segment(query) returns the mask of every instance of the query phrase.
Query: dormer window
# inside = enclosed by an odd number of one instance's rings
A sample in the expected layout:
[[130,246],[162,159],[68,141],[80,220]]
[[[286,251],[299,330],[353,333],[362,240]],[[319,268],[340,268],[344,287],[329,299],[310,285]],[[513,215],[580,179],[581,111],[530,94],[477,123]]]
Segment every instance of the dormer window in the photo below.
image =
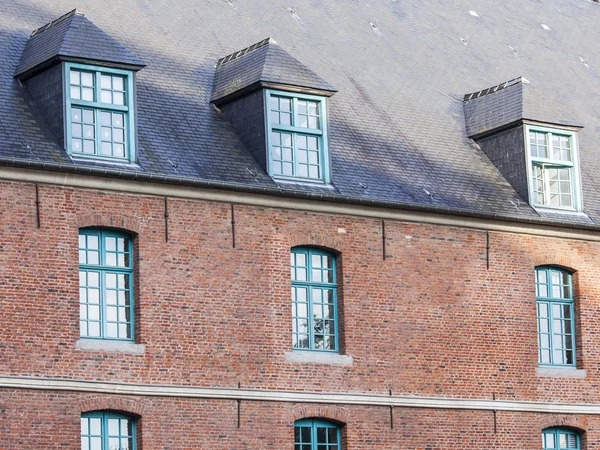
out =
[[570,210],[581,210],[581,204],[579,181],[578,158],[576,132],[528,125],[526,126],[528,165],[528,170],[530,177],[530,198],[533,205],[539,207]]
[[70,156],[122,161],[135,161],[133,109],[133,75],[130,71],[70,63],[65,63],[66,72],[67,114],[67,149]]
[[217,64],[211,101],[231,123],[261,169],[277,182],[287,182],[330,183],[330,166],[327,118],[327,99],[337,91],[329,83],[284,50],[272,39],[268,38],[220,59]]
[[275,178],[309,181],[316,181],[329,182],[329,177],[327,142],[327,130],[325,98],[311,95],[293,94],[280,91],[266,90],[268,113],[269,174]]
[[60,146],[73,158],[83,158],[107,162],[128,163],[136,161],[136,144],[134,113],[134,74],[144,67],[144,63],[77,11],[73,10],[34,31],[27,41],[14,75],[27,86],[32,99],[36,104]]

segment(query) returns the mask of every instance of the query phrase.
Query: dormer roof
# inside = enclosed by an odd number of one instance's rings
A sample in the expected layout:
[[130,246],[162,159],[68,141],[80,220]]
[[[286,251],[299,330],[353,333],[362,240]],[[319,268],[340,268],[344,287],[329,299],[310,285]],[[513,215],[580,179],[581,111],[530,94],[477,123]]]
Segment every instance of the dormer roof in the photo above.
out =
[[212,103],[221,104],[233,98],[256,89],[263,87],[328,96],[332,95],[337,91],[334,87],[283,49],[270,37],[218,60],[211,99]]
[[96,26],[83,15],[75,10],[73,10],[59,18],[35,30],[27,41],[14,76],[22,80],[61,60],[82,62],[134,70],[138,70],[144,67],[144,63],[123,46]]
[[583,128],[570,112],[564,110],[564,106],[556,101],[551,93],[546,92],[541,88],[535,86],[523,77],[518,77],[499,84],[464,96],[464,112],[467,135],[472,138],[484,135],[519,123],[525,120],[568,127]]

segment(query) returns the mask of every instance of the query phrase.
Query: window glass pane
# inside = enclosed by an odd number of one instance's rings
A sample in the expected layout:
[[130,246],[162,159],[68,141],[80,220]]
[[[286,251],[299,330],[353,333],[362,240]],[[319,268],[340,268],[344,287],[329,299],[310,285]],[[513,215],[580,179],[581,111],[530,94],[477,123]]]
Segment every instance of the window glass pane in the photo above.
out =
[[338,442],[338,435],[337,428],[328,428],[328,440],[330,444],[337,444]]
[[71,100],[72,99],[77,99],[75,100],[81,99],[81,90],[79,87],[75,86],[71,86],[70,91]]
[[81,91],[81,99],[86,101],[90,101],[90,102],[94,101],[94,92],[92,88],[82,88]]
[[112,103],[112,92],[110,91],[102,90],[101,93],[101,102],[104,103]]
[[280,100],[280,110],[288,112],[291,111],[291,101],[289,98],[285,98],[281,97]]
[[73,85],[80,85],[81,81],[80,74],[80,72],[75,70],[71,70],[70,73],[70,84]]
[[124,85],[124,78],[120,76],[114,76],[112,77],[113,85],[113,89],[116,91],[123,91],[125,90]]
[[89,87],[93,87],[94,85],[94,78],[92,73],[86,72],[81,72],[81,85],[84,86]]
[[122,106],[125,105],[125,98],[124,93],[118,92],[114,92],[113,95],[113,103],[116,105]]
[[555,449],[555,434],[553,433],[544,433],[544,447],[550,449]]
[[320,444],[326,444],[327,442],[327,429],[325,428],[317,427],[317,443]]
[[548,153],[547,146],[548,148],[547,139],[547,134],[545,133],[530,131],[530,144],[531,156],[535,157],[546,158],[548,157]]

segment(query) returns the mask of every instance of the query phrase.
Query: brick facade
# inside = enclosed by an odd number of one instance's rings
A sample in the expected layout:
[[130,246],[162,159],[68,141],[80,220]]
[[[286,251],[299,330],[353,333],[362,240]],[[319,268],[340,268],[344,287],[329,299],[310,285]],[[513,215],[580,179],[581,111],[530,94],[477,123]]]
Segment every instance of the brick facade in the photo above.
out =
[[[4,182],[0,183],[0,297],[0,375],[159,385],[195,386],[290,391],[354,393],[405,396],[509,400],[563,403],[596,403],[600,394],[598,317],[600,270],[597,265],[600,243],[496,232],[490,232],[489,271],[486,264],[486,232],[471,229],[386,221],[386,256],[383,260],[382,220],[235,205],[235,249],[232,245],[231,204],[169,198],[168,242],[165,238],[164,198],[46,186],[39,186],[41,228],[36,228],[35,190],[32,184]],[[87,411],[107,409],[128,412],[138,418],[139,449],[235,449],[292,448],[294,419],[319,416],[343,424],[344,449],[429,449],[540,448],[542,428],[559,425],[582,429],[583,449],[600,448],[600,417],[593,415],[550,414],[498,411],[495,434],[493,411],[414,408],[393,408],[394,426],[390,427],[390,407],[374,406],[242,401],[238,430],[236,400],[140,396],[0,389],[0,448],[79,448],[79,414]],[[135,235],[135,280],[136,342],[146,346],[144,354],[76,350],[79,332],[77,240],[79,228],[91,226],[119,228]],[[291,351],[289,249],[300,244],[329,248],[338,254],[342,351],[353,358],[352,366],[288,362],[284,353]],[[587,370],[586,378],[538,377],[534,276],[535,265],[558,265],[574,270],[578,368]]]

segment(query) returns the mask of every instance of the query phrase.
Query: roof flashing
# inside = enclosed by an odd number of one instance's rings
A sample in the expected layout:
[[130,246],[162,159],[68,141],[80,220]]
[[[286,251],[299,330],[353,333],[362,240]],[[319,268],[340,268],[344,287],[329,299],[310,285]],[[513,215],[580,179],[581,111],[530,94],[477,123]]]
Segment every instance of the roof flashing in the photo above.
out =
[[[522,76],[520,76],[479,91],[466,94],[463,99],[463,106],[467,135],[473,139],[478,139],[504,130],[511,127],[520,125],[525,121],[530,121],[554,127],[573,128],[579,129],[583,127],[566,104],[558,102],[554,99],[555,93],[549,92],[542,86],[537,86]],[[546,104],[555,104],[559,106],[549,111]]]
[[75,9],[33,31],[27,41],[14,75],[22,81],[63,60],[115,67],[136,71],[144,67],[144,63],[116,40],[104,32],[90,21],[81,13]]
[[31,33],[30,38],[42,33],[43,32],[48,30],[60,23],[73,16],[77,14],[84,16],[84,14],[79,12],[75,9],[56,19],[41,27],[35,30]]
[[260,88],[269,88],[325,96],[329,97],[337,91],[334,87],[279,46],[276,41],[269,37],[238,51],[231,53],[217,61],[211,101],[218,106],[240,96]]

